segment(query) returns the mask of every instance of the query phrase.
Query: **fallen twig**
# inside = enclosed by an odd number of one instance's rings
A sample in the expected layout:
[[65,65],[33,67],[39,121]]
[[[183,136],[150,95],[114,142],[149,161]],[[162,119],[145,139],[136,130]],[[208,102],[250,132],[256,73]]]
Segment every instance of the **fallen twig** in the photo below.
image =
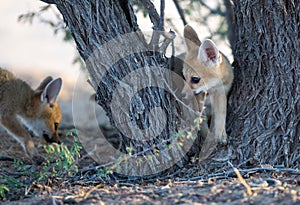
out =
[[248,195],[251,196],[252,196],[253,193],[251,187],[250,187],[242,176],[238,169],[234,167],[232,163],[228,161],[228,164],[232,167],[238,178],[241,184],[246,188],[247,192]]
[[0,161],[14,161],[15,159],[11,157],[7,156],[0,156]]
[[[291,168],[287,168],[283,167],[284,168],[260,167],[254,167],[256,168],[244,169],[239,169],[239,172],[245,175],[251,173],[262,172],[266,171],[271,172],[288,172],[291,174],[293,174],[300,175],[300,170]],[[179,181],[191,181],[202,180],[210,178],[214,178],[221,179],[227,178],[232,175],[235,174],[234,170],[229,170],[227,171],[223,171],[219,173],[207,174],[199,176],[188,178],[180,178]]]

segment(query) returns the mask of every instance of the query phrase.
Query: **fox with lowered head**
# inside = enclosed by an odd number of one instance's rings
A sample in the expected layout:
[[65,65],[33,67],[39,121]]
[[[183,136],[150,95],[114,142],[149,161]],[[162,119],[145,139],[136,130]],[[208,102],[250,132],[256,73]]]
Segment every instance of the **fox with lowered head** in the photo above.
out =
[[43,136],[47,142],[58,142],[58,127],[62,118],[60,107],[56,100],[62,85],[62,79],[58,78],[53,80],[50,76],[44,79],[40,84],[37,89],[33,89],[24,81],[14,76],[10,71],[0,68],[0,123],[7,131],[7,132],[19,142],[23,148],[27,156],[32,159],[33,157],[38,156],[38,154],[33,142],[30,134],[26,128],[32,131],[37,136]]

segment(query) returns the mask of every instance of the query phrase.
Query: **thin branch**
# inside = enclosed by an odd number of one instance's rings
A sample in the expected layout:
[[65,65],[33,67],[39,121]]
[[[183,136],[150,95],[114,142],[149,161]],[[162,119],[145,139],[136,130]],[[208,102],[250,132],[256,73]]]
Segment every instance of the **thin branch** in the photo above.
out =
[[235,30],[234,25],[235,25],[233,12],[233,6],[230,0],[224,0],[224,2],[226,9],[226,18],[228,29],[228,37],[231,47],[234,48],[235,46],[236,39],[235,34]]
[[55,4],[55,1],[53,0],[39,0],[45,3],[51,4]]
[[246,181],[242,176],[238,169],[234,167],[232,163],[228,161],[228,164],[232,167],[240,182],[246,189],[248,195],[251,196],[253,195],[252,189],[251,188],[247,183]]
[[160,9],[160,19],[159,26],[159,30],[164,31],[164,16],[165,4],[165,0],[161,0]]
[[[267,172],[265,171],[272,172],[287,172],[291,174],[299,175],[300,173],[300,171],[297,169],[281,167],[283,168],[276,168],[270,167],[272,168],[266,167],[254,167],[256,168],[244,169],[239,169],[239,172],[245,176],[246,175],[252,174],[258,172]],[[235,171],[233,170],[229,170],[224,172],[211,174],[207,174],[199,176],[186,178],[180,178],[179,181],[185,181],[189,180],[190,181],[194,181],[203,179],[214,178],[219,178],[221,179],[230,177],[228,176],[232,176],[236,175]]]
[[142,4],[149,15],[149,17],[153,25],[153,31],[151,39],[149,44],[149,48],[155,50],[159,49],[158,48],[158,44],[160,35],[159,32],[156,31],[159,30],[160,24],[161,19],[160,18],[159,14],[158,14],[154,5],[151,1],[152,0],[141,0]]
[[170,30],[169,33],[165,33],[164,38],[165,36],[165,38],[162,44],[159,49],[161,53],[165,53],[167,48],[169,45],[175,38],[176,37],[175,32]]
[[[156,31],[158,30],[162,32],[164,31],[164,16],[165,4],[165,0],[161,0],[160,11],[159,22],[158,26],[154,26],[153,31],[153,32],[150,43],[149,42],[149,47],[154,50],[159,50],[157,49],[163,50],[159,48],[159,41],[161,33]],[[168,44],[169,45],[170,41]],[[164,45],[166,45],[165,43]]]
[[15,159],[8,156],[0,156],[0,161],[14,161]]
[[150,19],[153,24],[154,29],[157,29],[159,26],[160,19],[159,15],[156,10],[154,4],[150,1],[152,0],[143,0],[141,1],[145,9],[149,15]]
[[152,35],[149,45],[149,48],[155,50],[157,50],[159,46],[157,45],[159,44],[160,32],[158,32],[158,31],[154,29]]
[[187,21],[186,21],[184,13],[182,9],[177,0],[173,0],[174,3],[177,10],[184,25],[184,26],[187,25]]
[[202,0],[198,0],[200,1],[198,2],[210,11],[210,13],[215,14],[222,16],[225,16],[225,13],[221,11],[220,6],[217,7],[217,9],[214,9],[210,7],[207,3]]

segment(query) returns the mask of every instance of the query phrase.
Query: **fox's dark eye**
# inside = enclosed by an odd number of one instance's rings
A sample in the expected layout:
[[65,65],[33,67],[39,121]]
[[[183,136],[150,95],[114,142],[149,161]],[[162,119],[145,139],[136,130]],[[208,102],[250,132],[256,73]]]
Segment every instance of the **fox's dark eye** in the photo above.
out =
[[55,130],[57,130],[59,125],[59,123],[54,123]]
[[191,79],[191,83],[195,84],[199,83],[200,79],[199,77],[192,77]]

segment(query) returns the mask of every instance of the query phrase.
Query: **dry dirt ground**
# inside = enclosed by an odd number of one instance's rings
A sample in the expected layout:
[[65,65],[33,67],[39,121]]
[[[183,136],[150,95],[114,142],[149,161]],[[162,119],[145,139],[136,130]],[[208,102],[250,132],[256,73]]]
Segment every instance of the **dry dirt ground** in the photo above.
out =
[[[141,179],[133,178],[126,178],[113,174],[108,174],[104,175],[96,170],[94,161],[86,157],[83,161],[79,159],[79,173],[68,177],[53,177],[40,181],[34,181],[32,175],[38,171],[43,171],[41,165],[34,165],[23,157],[23,153],[19,145],[15,143],[11,137],[6,137],[5,133],[1,132],[1,137],[5,136],[4,140],[1,140],[0,148],[2,157],[0,161],[0,184],[6,184],[10,190],[6,194],[6,198],[0,198],[0,204],[115,204],[300,204],[300,174],[298,170],[283,168],[274,168],[265,166],[244,170],[240,170],[246,182],[246,186],[235,174],[233,170],[229,166],[214,173],[206,174],[202,175],[200,167],[195,163],[189,163],[185,167],[156,178]],[[26,163],[21,165],[10,159],[18,160],[22,159]],[[65,144],[68,144],[68,139],[62,138]],[[42,147],[39,147],[40,152],[44,154]],[[24,173],[24,168],[29,171]],[[6,159],[2,156],[10,156]]]
[[[249,193],[246,186],[235,175],[230,167],[216,173],[217,174],[203,175],[200,174],[200,167],[195,164],[187,164],[186,167],[170,173],[162,177],[151,179],[138,180],[133,178],[125,178],[112,174],[104,175],[96,171],[95,166],[92,160],[87,158],[83,160],[79,160],[79,168],[80,172],[74,176],[63,178],[49,178],[47,181],[35,182],[28,173],[24,174],[24,169],[18,169],[24,166],[31,174],[41,170],[41,165],[35,165],[24,159],[22,149],[12,138],[1,132],[2,138],[0,146],[1,153],[0,168],[0,184],[6,184],[10,190],[6,193],[6,197],[1,199],[1,204],[300,204],[300,175],[299,170],[279,168],[278,169],[267,166],[245,170],[241,170],[246,183],[250,188],[252,193]],[[18,160],[23,159],[25,163],[21,165],[10,159]],[[68,144],[68,139],[63,139],[64,143]],[[39,147],[40,152],[43,153],[43,148]],[[8,156],[11,158],[5,158],[2,156]]]
[[[153,178],[137,178],[120,176],[116,174],[105,173],[100,169],[96,169],[95,163],[82,151],[82,157],[78,159],[79,172],[74,175],[55,177],[39,180],[34,174],[43,172],[43,166],[33,164],[26,159],[20,146],[0,128],[0,186],[4,184],[9,190],[0,199],[0,204],[76,204],[300,204],[300,171],[281,167],[274,168],[266,165],[252,168],[239,168],[245,182],[240,178],[238,178],[230,165],[220,170],[206,171],[196,163],[189,162],[185,166]],[[85,111],[78,116],[80,116],[78,129],[82,130],[85,136],[93,136],[97,125],[90,123],[89,117],[93,118],[93,114],[86,112],[84,108],[93,106],[87,101],[81,104],[79,102],[77,110]],[[72,111],[70,101],[62,104],[64,118],[61,128],[62,141],[70,147],[71,139],[65,136],[67,131],[73,127]],[[109,156],[113,153],[105,147],[105,142],[99,142],[101,151],[100,156]],[[38,150],[46,156],[41,145],[44,141],[35,139]],[[76,99],[89,99],[90,93],[84,92]],[[99,119],[96,123],[105,123],[105,119]],[[70,94],[71,90],[65,92]]]

